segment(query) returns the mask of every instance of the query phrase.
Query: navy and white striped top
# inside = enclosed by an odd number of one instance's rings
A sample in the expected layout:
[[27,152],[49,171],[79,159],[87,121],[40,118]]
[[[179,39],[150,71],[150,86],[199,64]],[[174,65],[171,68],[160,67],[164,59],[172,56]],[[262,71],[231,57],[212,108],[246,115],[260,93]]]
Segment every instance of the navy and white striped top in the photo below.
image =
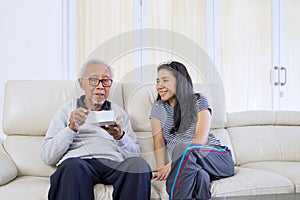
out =
[[[191,124],[190,128],[183,133],[178,132],[175,134],[170,133],[170,131],[174,126],[173,114],[174,110],[173,107],[170,106],[168,101],[157,100],[154,104],[151,111],[150,118],[155,118],[159,120],[160,120],[162,127],[162,131],[167,147],[169,154],[171,155],[175,146],[178,144],[182,144],[183,143],[188,144],[186,145],[191,144],[193,139],[194,139],[196,132],[196,124],[197,120],[195,118],[195,121]],[[196,113],[197,113],[203,110],[207,109],[211,111],[208,101],[206,97],[200,94],[200,96],[197,100],[195,105]],[[221,145],[220,141],[211,133],[209,133],[208,139],[207,146]]]

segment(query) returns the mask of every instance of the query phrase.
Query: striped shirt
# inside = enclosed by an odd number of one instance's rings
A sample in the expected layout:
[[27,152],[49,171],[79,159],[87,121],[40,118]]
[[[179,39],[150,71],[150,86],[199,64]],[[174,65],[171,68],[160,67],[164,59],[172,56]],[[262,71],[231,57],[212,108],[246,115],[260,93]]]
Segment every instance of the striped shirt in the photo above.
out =
[[[150,118],[154,118],[160,120],[162,127],[162,131],[165,141],[167,145],[168,152],[171,156],[173,150],[177,144],[184,143],[188,145],[192,143],[192,141],[195,137],[196,131],[196,125],[197,119],[195,119],[189,128],[189,129],[183,132],[178,132],[174,134],[170,133],[170,131],[174,126],[173,114],[174,110],[172,106],[170,106],[168,101],[157,100],[154,104],[151,111]],[[200,94],[200,96],[197,100],[195,105],[196,113],[200,112],[200,111],[208,109],[210,112],[211,110],[208,101],[206,97]],[[207,145],[210,146],[221,145],[220,141],[211,133],[209,133]]]

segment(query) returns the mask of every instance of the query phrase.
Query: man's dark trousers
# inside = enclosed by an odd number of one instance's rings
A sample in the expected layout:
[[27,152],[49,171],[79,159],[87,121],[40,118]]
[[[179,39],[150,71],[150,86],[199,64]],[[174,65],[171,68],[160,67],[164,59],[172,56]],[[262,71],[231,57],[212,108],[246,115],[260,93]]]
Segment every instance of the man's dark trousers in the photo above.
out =
[[49,200],[94,200],[94,185],[100,183],[108,185],[113,185],[113,200],[133,200],[150,199],[151,189],[151,179],[152,175],[150,167],[144,159],[140,157],[131,157],[122,162],[117,162],[105,159],[91,159],[71,158],[67,159],[60,164],[54,174],[50,178],[50,188],[48,196]]

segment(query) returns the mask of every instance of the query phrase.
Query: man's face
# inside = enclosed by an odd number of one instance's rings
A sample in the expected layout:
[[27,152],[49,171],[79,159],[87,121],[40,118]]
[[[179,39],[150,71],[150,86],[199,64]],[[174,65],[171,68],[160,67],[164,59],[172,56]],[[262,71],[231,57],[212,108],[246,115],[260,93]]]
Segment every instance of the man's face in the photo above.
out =
[[106,80],[111,79],[111,73],[108,67],[107,67],[102,64],[90,64],[86,69],[83,79],[79,79],[79,82],[81,89],[85,90],[86,96],[84,101],[87,107],[87,108],[94,109],[96,105],[100,105],[108,98],[110,90],[110,85],[109,87],[105,87],[103,86],[103,82],[99,82],[99,84],[98,85],[92,84],[98,81],[97,79]]

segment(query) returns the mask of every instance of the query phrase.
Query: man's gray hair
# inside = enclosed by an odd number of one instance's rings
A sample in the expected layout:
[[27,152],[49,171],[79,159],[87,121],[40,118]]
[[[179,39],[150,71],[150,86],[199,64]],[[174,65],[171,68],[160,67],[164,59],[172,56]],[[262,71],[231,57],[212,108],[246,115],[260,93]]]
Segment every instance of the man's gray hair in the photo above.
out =
[[96,58],[92,58],[92,59],[87,60],[82,66],[79,72],[78,77],[79,79],[84,78],[84,74],[86,70],[87,67],[93,64],[100,64],[106,66],[108,68],[109,68],[111,74],[112,80],[113,78],[113,69],[105,62],[101,60]]

